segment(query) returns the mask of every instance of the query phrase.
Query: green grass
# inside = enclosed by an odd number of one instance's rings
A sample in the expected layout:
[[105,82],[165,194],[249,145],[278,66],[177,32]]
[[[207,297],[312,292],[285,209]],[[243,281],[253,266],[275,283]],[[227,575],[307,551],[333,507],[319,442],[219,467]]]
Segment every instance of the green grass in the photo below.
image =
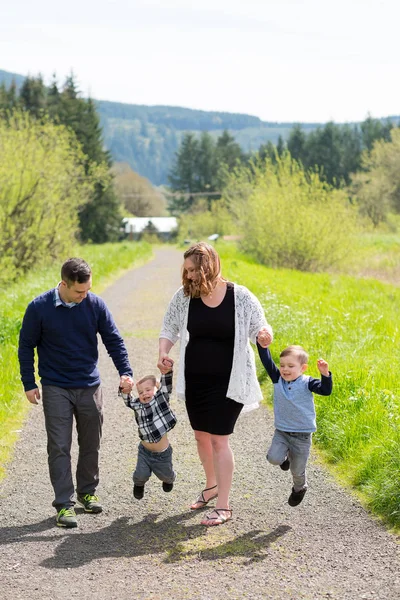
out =
[[[272,270],[254,263],[236,253],[232,247],[222,245],[217,247],[221,255],[224,275],[249,287],[263,303],[269,323],[273,326],[275,338],[270,350],[276,361],[282,348],[290,344],[301,344],[310,354],[308,374],[317,377],[316,361],[320,356],[328,360],[334,382],[333,394],[329,397],[316,396],[318,431],[313,439],[342,481],[356,490],[366,505],[392,527],[400,527],[400,386],[399,382],[400,354],[400,288],[377,281],[330,274],[310,274],[287,270]],[[259,368],[266,398],[271,402],[272,387],[267,377]]]
[[[24,313],[27,305],[34,297],[56,285],[60,278],[60,263],[46,266],[31,273],[21,281],[4,289],[0,289],[0,479],[4,476],[6,463],[9,458],[13,444],[17,438],[24,418],[30,406],[26,399],[20,380],[17,353],[18,335]],[[83,257],[91,266],[93,273],[93,291],[98,294],[112,281],[122,274],[122,272],[149,259],[153,253],[150,245],[145,243],[121,243],[119,244],[89,245],[74,248],[73,254]]]

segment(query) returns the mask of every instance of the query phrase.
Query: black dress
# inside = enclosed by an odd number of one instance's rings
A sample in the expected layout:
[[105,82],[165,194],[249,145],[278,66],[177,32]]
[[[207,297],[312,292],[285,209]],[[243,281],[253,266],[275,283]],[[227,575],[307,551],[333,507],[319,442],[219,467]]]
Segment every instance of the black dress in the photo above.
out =
[[189,341],[186,347],[185,360],[186,407],[191,425],[194,430],[202,431],[218,435],[228,435],[232,433],[237,419],[244,405],[226,397],[232,366],[235,329],[234,296],[234,288],[232,283],[228,282],[225,296],[220,305],[214,308],[209,307],[199,298],[191,298],[189,306],[188,321]]

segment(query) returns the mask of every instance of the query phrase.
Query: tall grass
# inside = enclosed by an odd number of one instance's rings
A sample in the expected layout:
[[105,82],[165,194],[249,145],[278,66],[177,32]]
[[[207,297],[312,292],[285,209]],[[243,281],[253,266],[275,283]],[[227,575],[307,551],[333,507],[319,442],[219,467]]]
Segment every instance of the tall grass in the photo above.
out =
[[[224,275],[249,287],[260,299],[275,333],[275,338],[270,350],[277,361],[280,351],[289,344],[301,344],[310,354],[308,374],[317,377],[316,361],[320,356],[328,360],[333,375],[334,389],[330,397],[316,397],[318,431],[315,436],[315,441],[342,480],[357,490],[367,506],[393,526],[400,527],[400,386],[399,379],[400,357],[400,288],[373,280],[358,279],[348,276],[303,273],[289,270],[272,270],[248,260],[228,247],[220,246]],[[272,388],[268,379],[259,369],[267,397],[271,402]]]
[[[4,466],[9,456],[12,445],[17,436],[24,417],[29,407],[20,380],[17,353],[18,336],[23,316],[27,305],[35,296],[55,286],[60,278],[60,264],[53,264],[44,267],[37,271],[32,272],[21,281],[6,288],[0,289],[0,480],[4,473]],[[93,291],[99,293],[114,278],[121,274],[125,270],[149,258],[152,252],[150,244],[141,243],[130,243],[77,246],[72,254],[83,257],[91,266],[93,273]]]

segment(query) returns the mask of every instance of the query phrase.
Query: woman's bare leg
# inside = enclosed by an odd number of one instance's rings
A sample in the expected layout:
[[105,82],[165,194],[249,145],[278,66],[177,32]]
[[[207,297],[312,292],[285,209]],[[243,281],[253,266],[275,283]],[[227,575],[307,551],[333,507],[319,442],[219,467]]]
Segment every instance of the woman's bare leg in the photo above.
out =
[[[213,455],[214,469],[218,486],[218,495],[217,508],[220,509],[219,515],[213,511],[209,516],[214,518],[210,521],[207,517],[201,522],[206,525],[219,524],[217,517],[221,516],[221,509],[230,509],[229,498],[234,469],[234,456],[229,444],[229,435],[211,435],[211,443]],[[226,519],[230,519],[231,513],[227,511],[222,514]]]
[[[210,498],[216,494],[217,490],[216,486],[217,482],[214,465],[214,455],[211,440],[211,434],[204,432],[195,430],[194,432],[197,445],[198,454],[204,470],[206,479],[205,488],[215,488],[205,492],[203,495],[206,502]],[[194,502],[191,506],[192,509],[201,508],[205,504],[201,502]]]

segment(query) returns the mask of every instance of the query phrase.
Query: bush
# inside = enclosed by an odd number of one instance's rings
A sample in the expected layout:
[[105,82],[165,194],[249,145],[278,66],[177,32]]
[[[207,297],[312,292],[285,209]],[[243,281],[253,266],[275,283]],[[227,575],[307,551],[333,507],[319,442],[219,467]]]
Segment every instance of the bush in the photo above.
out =
[[306,271],[321,271],[345,260],[351,247],[354,233],[357,229],[355,212],[343,191],[334,189],[320,180],[319,176],[316,172],[306,171],[287,153],[283,156],[244,168],[234,174],[229,182],[225,195],[236,217],[242,238],[241,247],[258,261],[272,267],[283,267]]
[[231,216],[224,202],[220,200],[213,201],[209,211],[207,201],[198,200],[190,212],[182,215],[179,219],[179,227],[178,238],[180,242],[185,239],[200,240],[204,239],[213,234],[223,235],[234,233],[234,228]]
[[46,259],[60,257],[73,241],[78,230],[78,211],[88,200],[93,189],[93,181],[98,180],[103,168],[96,168],[89,176],[85,175],[84,162],[85,158],[74,135],[63,126],[57,126],[46,120],[36,121],[28,113],[16,112],[0,120],[0,285],[4,282],[12,281]]

